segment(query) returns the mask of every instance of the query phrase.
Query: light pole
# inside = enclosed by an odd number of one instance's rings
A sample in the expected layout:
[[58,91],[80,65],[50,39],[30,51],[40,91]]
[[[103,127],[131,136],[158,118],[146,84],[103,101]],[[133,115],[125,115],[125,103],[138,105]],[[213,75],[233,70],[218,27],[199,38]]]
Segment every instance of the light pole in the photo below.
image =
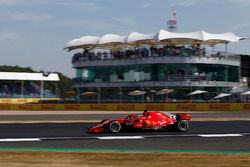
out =
[[43,92],[44,86],[44,82],[45,81],[41,80],[40,91],[40,100],[44,99],[43,98],[43,96],[44,90]]
[[101,91],[100,87],[96,88],[98,89],[98,104],[102,103],[101,102]]
[[22,79],[21,84],[21,98],[25,97],[24,96],[24,81]]
[[119,87],[119,103],[122,103],[122,89],[123,88]]
[[151,94],[151,101],[154,102],[154,95],[156,92],[156,90],[150,90]]

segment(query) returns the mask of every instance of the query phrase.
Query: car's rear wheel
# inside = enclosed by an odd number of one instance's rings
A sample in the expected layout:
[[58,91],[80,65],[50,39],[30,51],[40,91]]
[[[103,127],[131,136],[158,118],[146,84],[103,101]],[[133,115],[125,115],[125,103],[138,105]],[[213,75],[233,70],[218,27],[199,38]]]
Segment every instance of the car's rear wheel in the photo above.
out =
[[112,121],[109,125],[109,131],[113,133],[117,133],[121,131],[121,124],[120,123],[116,121]]
[[183,132],[187,131],[188,129],[189,131],[190,126],[189,122],[186,120],[180,120],[179,122],[178,120],[177,126],[177,130]]

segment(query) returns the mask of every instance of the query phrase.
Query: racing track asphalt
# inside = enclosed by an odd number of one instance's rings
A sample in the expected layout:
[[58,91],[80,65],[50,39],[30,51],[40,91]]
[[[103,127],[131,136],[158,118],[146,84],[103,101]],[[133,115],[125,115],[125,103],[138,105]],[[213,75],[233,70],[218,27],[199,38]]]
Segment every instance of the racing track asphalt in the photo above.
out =
[[[37,123],[45,123],[58,122],[62,123],[71,122],[93,122],[97,121],[98,122],[103,119],[108,118],[120,118],[125,116],[129,114],[130,113],[134,113],[136,112],[130,111],[131,112],[125,111],[71,111],[0,111],[0,124],[3,123],[32,123],[30,122]],[[227,112],[223,111],[209,112],[204,111],[200,112],[191,112],[187,111],[192,114],[192,120],[197,121],[210,121],[233,120],[250,120],[250,112],[246,112],[233,111]],[[136,113],[140,113],[142,113],[137,111]]]
[[[221,150],[250,151],[250,121],[203,121],[201,122],[191,121],[191,129],[187,132],[167,132],[163,131],[157,132],[124,132],[117,134],[92,134],[86,133],[87,127],[97,124],[95,123],[47,123],[25,124],[0,124],[0,147],[17,147],[28,148],[32,147],[61,148],[92,148],[127,149],[139,149],[150,150],[154,149],[167,150]],[[110,140],[110,138],[97,138],[99,137],[116,137],[115,139]],[[20,141],[19,139],[31,139],[30,141]],[[123,139],[118,139],[117,137],[126,137]],[[9,139],[18,139],[17,141],[12,141]],[[205,133],[209,136],[204,136]],[[32,139],[39,139],[33,141]]]

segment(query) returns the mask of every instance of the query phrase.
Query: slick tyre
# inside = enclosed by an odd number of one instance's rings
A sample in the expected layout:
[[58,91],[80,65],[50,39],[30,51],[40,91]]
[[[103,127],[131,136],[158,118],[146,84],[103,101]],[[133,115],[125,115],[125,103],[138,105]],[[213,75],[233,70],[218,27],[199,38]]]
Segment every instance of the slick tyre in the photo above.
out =
[[122,127],[120,123],[116,121],[112,121],[109,125],[108,129],[109,128],[108,130],[112,133],[119,133],[121,131],[121,127]]
[[185,132],[185,131],[189,130],[190,126],[189,122],[186,120],[182,120],[178,121],[177,125],[176,129],[177,127],[177,131]]

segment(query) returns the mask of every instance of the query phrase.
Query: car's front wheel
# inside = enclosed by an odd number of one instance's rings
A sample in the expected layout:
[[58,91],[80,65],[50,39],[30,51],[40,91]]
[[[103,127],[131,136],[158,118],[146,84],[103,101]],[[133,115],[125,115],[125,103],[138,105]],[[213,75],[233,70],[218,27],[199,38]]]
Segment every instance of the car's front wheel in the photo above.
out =
[[121,131],[121,124],[120,123],[116,121],[112,121],[109,125],[109,131],[113,133],[117,133]]
[[177,122],[177,130],[183,132],[187,131],[188,129],[189,131],[190,126],[189,122],[186,120],[181,120]]

